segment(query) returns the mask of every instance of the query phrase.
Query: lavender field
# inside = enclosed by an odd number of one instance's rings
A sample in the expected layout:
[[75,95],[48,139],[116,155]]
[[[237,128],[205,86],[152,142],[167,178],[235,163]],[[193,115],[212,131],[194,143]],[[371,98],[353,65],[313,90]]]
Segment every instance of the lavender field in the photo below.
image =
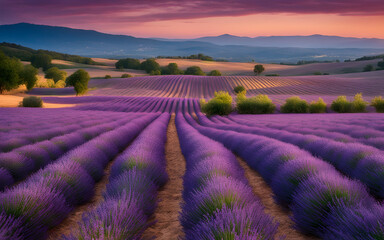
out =
[[[113,79],[87,97],[42,97],[45,102],[76,105],[72,107],[58,109],[0,108],[0,239],[197,239],[384,239],[384,231],[384,115],[379,113],[269,114],[261,115],[231,114],[227,116],[207,116],[202,113],[198,97],[209,97],[216,90],[227,90],[239,82],[258,93],[257,82],[247,77],[228,82],[228,78],[209,78],[170,76],[151,81],[152,77],[125,81]],[[270,79],[270,89],[283,89],[279,98],[292,94],[317,98],[326,90],[311,92],[311,86],[294,88],[295,82]],[[373,97],[381,88],[367,85],[364,91]],[[345,95],[354,94],[358,88],[351,88]]]

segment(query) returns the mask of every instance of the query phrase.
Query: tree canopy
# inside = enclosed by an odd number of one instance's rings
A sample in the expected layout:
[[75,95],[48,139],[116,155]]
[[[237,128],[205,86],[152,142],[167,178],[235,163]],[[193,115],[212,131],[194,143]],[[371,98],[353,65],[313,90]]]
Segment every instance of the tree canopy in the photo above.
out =
[[265,69],[263,65],[259,64],[258,64],[254,66],[254,73],[257,75],[262,74],[260,73],[264,72]]
[[217,70],[213,70],[209,72],[208,75],[209,76],[222,76],[221,72]]
[[82,95],[86,93],[88,89],[88,83],[90,79],[89,73],[82,69],[80,69],[78,70],[67,78],[66,81],[66,86],[73,86],[77,94],[78,95]]
[[18,59],[14,58],[10,58],[0,51],[0,94],[4,92],[5,91],[9,91],[18,87],[21,83],[20,74],[23,68],[23,67],[21,63]]
[[43,53],[39,53],[34,55],[31,57],[31,65],[35,67],[35,68],[39,68],[42,67],[44,71],[45,71],[50,68],[51,64],[52,57],[47,54]]
[[182,75],[184,72],[180,69],[178,67],[177,63],[169,63],[166,67],[162,68],[162,74],[165,75]]
[[185,75],[205,75],[205,74],[199,66],[190,66],[192,67],[188,67],[185,72]]
[[37,77],[38,71],[38,69],[37,69],[31,65],[26,65],[22,71],[20,76],[22,81],[26,86],[27,90],[31,90],[35,85],[38,79]]
[[66,72],[61,70],[56,67],[51,67],[53,68],[50,68],[46,71],[45,78],[52,79],[53,79],[55,83],[59,81],[60,80],[65,80],[67,75],[67,73]]
[[[151,58],[144,61],[140,64],[140,68],[148,73],[154,72],[161,71],[160,66],[155,60],[156,59]],[[156,73],[155,75],[157,75]]]
[[115,65],[116,69],[140,69],[140,61],[138,59],[130,58],[124,58],[126,59],[121,59],[116,62]]

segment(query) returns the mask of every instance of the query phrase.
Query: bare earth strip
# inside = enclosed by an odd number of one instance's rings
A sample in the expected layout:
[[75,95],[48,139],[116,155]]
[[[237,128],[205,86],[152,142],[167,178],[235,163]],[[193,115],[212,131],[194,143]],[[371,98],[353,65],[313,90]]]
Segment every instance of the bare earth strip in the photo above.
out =
[[115,161],[111,161],[107,166],[104,173],[105,173],[103,177],[100,181],[95,184],[95,194],[91,201],[86,204],[80,206],[70,213],[68,217],[58,226],[50,230],[49,235],[49,240],[56,240],[60,238],[63,234],[65,235],[70,234],[72,229],[77,227],[82,218],[83,213],[92,210],[104,200],[102,195],[108,183],[108,181],[112,164]]
[[289,212],[275,203],[272,197],[273,193],[271,189],[259,174],[253,170],[247,165],[245,161],[238,157],[238,161],[245,171],[245,175],[249,182],[254,192],[258,197],[261,201],[265,208],[265,212],[273,217],[279,222],[279,225],[277,238],[281,236],[286,236],[286,240],[304,240],[319,239],[311,236],[304,235],[298,231],[293,228],[293,222],[289,216]]
[[167,130],[167,140],[165,148],[165,153],[167,164],[166,170],[169,176],[169,182],[160,190],[158,195],[160,202],[154,214],[154,218],[158,221],[144,233],[144,239],[150,239],[155,236],[156,239],[165,240],[171,240],[181,238],[183,237],[183,232],[178,217],[181,210],[180,204],[182,203],[183,177],[185,170],[185,161],[180,148],[179,141],[175,124],[175,117],[173,114]]

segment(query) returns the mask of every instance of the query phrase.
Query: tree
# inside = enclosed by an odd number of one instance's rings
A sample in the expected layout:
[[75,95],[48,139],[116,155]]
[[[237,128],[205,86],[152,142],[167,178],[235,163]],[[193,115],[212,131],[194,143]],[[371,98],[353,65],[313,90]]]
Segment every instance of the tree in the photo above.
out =
[[23,83],[26,85],[27,89],[27,90],[31,90],[35,85],[38,79],[37,77],[38,71],[38,69],[37,69],[31,65],[26,65],[22,71],[20,77]]
[[234,88],[234,92],[237,94],[241,92],[244,92],[246,90],[243,86],[239,85],[235,87]]
[[384,70],[384,58],[383,61],[378,62],[378,67],[379,67]]
[[31,65],[35,67],[36,68],[38,68],[42,67],[44,71],[45,71],[50,68],[51,64],[52,57],[47,54],[43,53],[39,53],[34,55],[33,55],[31,59]]
[[188,67],[185,72],[185,75],[205,75],[205,74],[199,66],[190,66],[192,67]]
[[217,70],[213,70],[207,74],[209,75],[207,76],[222,76],[221,72]]
[[159,71],[161,71],[160,66],[155,60],[156,59],[148,59],[144,61],[140,64],[140,67],[141,69],[146,71],[148,73]]
[[45,78],[52,79],[53,79],[55,83],[59,81],[60,80],[65,80],[67,75],[67,73],[66,72],[61,70],[56,67],[51,67],[53,68],[50,68],[46,71]]
[[66,79],[66,86],[73,86],[77,94],[75,95],[81,95],[86,93],[88,89],[88,83],[90,79],[89,73],[82,69],[80,69],[78,70]]
[[179,69],[177,64],[175,63],[170,63],[165,67],[161,71],[163,75],[179,75],[183,74],[183,71],[180,69]]
[[129,74],[125,73],[126,74],[122,74],[121,78],[128,78],[133,77]]
[[117,69],[140,69],[140,61],[137,59],[131,58],[127,58],[125,59],[121,59],[115,63],[116,70]]
[[254,73],[257,75],[261,74],[265,69],[263,65],[258,64],[256,65],[255,65],[254,69]]
[[363,70],[365,72],[373,71],[374,70],[374,66],[370,64],[368,65],[366,65]]
[[0,51],[0,93],[1,95],[4,91],[8,91],[17,88],[20,84],[20,74],[22,70],[22,66],[21,62],[17,59],[15,58],[11,58],[7,57],[4,53]]

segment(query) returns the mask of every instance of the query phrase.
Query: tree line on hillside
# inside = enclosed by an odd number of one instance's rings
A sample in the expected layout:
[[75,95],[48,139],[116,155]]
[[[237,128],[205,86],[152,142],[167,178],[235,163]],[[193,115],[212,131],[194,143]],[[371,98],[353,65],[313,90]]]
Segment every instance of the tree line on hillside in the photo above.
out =
[[43,50],[42,49],[36,50],[16,44],[3,42],[4,43],[0,43],[0,50],[4,52],[7,56],[11,57],[15,57],[23,61],[31,61],[31,60],[35,55],[39,54],[43,54],[48,55],[51,59],[55,59],[69,61],[84,64],[94,65],[98,65],[101,64],[96,62],[90,58],[76,55],[66,54],[53,51]]
[[9,57],[0,50],[0,94],[15,89],[24,84],[29,91],[36,85],[38,72],[38,68],[42,67],[45,72],[45,77],[51,79],[54,83],[58,84],[62,87],[69,86],[73,86],[78,96],[84,94],[88,88],[88,82],[90,78],[89,74],[84,69],[80,69],[67,78],[67,73],[55,67],[49,68],[44,68],[45,64],[50,63],[50,59],[48,55],[43,54],[32,61],[33,64],[23,65],[18,58],[13,57]]
[[[176,63],[169,63],[166,67],[161,67],[157,61],[153,58],[147,59],[142,62],[138,59],[131,58],[119,59],[115,64],[116,69],[130,69],[143,70],[152,75],[198,75],[205,76],[203,75],[212,76],[222,76],[221,72],[218,70],[213,70],[206,74],[199,66],[193,66],[189,67],[184,71],[180,69]],[[260,75],[265,69],[262,64],[255,65],[253,70],[256,75]]]
[[141,63],[138,59],[131,58],[119,59],[115,64],[116,69],[130,69],[143,70],[151,75],[195,75],[222,76],[221,72],[217,70],[212,70],[207,74],[198,66],[193,66],[189,67],[184,71],[180,69],[176,63],[169,63],[166,67],[161,67],[157,61],[153,58],[147,59]]
[[161,59],[197,59],[205,61],[216,61],[213,58],[213,57],[205,55],[201,53],[197,54],[193,54],[189,56],[159,56],[156,58]]

